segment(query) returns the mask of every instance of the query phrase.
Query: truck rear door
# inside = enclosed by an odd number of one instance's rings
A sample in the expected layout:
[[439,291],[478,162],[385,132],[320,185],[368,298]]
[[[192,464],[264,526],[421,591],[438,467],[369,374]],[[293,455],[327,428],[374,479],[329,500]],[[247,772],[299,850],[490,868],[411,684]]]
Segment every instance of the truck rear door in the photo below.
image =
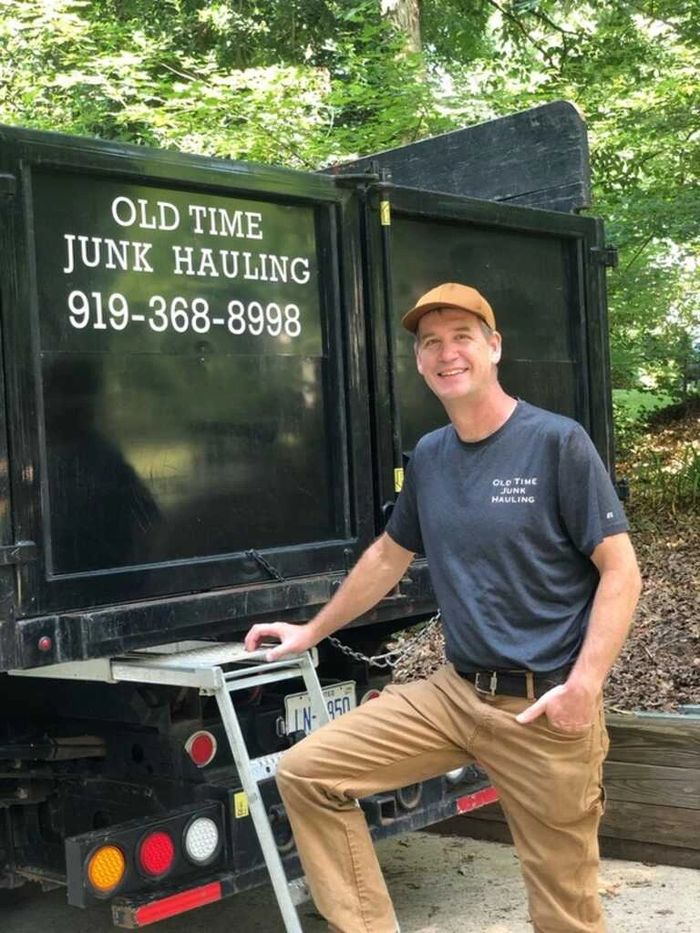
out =
[[27,616],[191,592],[343,571],[373,534],[371,507],[359,508],[359,497],[372,494],[365,372],[360,356],[361,316],[347,310],[361,299],[357,252],[346,231],[357,229],[353,197],[325,177],[4,129],[0,129],[0,171],[12,181],[14,195],[2,201],[2,318],[6,369],[15,534],[39,545],[39,558],[18,568],[17,615]]
[[[395,470],[402,468],[419,437],[446,422],[445,412],[416,371],[412,336],[400,328],[399,320],[421,295],[437,284],[452,281],[473,285],[487,296],[494,309],[504,345],[499,377],[506,391],[531,403],[575,418],[587,429],[605,462],[611,466],[612,451],[604,271],[601,261],[602,227],[597,219],[390,186],[383,195],[377,193],[370,199],[368,217],[370,252],[384,261],[374,263],[371,288],[375,325],[373,329],[375,400],[375,441],[379,454],[380,499],[388,508],[396,493]],[[381,224],[380,200],[391,200],[391,225]],[[391,438],[399,436],[399,451],[392,451]],[[393,393],[397,401],[393,412],[387,400]]]

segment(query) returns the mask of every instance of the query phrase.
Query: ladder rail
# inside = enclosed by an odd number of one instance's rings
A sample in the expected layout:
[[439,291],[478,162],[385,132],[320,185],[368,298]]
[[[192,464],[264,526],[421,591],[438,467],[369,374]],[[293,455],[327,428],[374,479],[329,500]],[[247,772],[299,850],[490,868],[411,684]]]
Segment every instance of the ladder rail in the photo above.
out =
[[257,781],[251,772],[251,763],[244,737],[230,697],[228,686],[219,668],[219,682],[214,693],[241,783],[248,800],[250,812],[286,929],[287,933],[303,933],[296,909],[289,888],[281,858],[277,847]]
[[314,713],[319,727],[324,724],[330,721],[330,717],[323,694],[322,689],[311,657],[308,653],[302,656],[302,661],[300,666],[302,675],[310,700],[312,712]]

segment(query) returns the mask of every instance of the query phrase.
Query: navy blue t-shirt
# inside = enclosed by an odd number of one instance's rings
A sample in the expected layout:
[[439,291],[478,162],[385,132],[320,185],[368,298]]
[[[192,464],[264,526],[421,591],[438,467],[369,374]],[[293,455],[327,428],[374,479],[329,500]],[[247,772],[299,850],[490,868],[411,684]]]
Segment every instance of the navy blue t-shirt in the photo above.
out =
[[599,575],[589,556],[605,537],[628,530],[628,523],[606,470],[585,430],[573,420],[519,401],[513,413],[501,428],[481,442],[463,443],[451,424],[425,435],[417,445],[407,469],[404,485],[385,531],[403,548],[426,555],[445,630],[447,658],[459,669],[526,669],[542,672],[556,669],[572,662],[581,648]]

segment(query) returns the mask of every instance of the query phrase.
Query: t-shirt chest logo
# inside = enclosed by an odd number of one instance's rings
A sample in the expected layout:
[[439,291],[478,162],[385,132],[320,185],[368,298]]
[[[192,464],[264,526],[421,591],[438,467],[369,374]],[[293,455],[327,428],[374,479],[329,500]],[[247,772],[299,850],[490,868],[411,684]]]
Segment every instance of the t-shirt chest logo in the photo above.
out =
[[518,476],[495,478],[491,481],[491,504],[495,505],[516,504],[535,504],[539,477],[535,476],[526,477]]

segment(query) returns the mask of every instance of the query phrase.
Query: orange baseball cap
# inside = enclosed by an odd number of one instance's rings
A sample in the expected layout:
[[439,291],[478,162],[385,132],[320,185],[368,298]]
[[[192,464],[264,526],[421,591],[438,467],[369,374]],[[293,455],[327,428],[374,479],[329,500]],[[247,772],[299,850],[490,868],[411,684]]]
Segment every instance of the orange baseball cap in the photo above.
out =
[[411,310],[405,314],[401,321],[402,326],[412,333],[416,333],[419,321],[428,312],[441,308],[453,308],[471,312],[481,317],[492,330],[496,330],[496,323],[494,313],[488,301],[473,287],[455,283],[446,283],[435,287],[422,296]]

